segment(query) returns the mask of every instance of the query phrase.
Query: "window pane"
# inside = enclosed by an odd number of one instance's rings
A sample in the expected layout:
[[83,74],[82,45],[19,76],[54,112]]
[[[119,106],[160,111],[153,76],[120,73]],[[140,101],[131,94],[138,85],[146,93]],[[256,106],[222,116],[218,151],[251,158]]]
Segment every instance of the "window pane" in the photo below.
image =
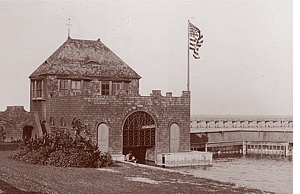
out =
[[60,85],[60,89],[65,89],[65,80],[61,80]]
[[36,87],[36,94],[37,96],[35,97],[40,98],[42,97],[42,81],[40,80],[35,82],[38,83],[36,85],[37,89]]
[[35,81],[32,81],[32,89],[35,90]]
[[62,95],[65,96],[69,95],[69,84],[68,80],[61,80],[60,83],[60,90]]
[[72,94],[71,92],[72,95],[77,95],[81,94],[81,81],[76,81],[72,80],[71,83]]
[[35,81],[32,81],[32,98],[36,98],[36,92]]
[[109,82],[102,82],[101,87],[101,94],[104,95],[109,95]]
[[114,81],[112,91],[112,95],[116,95],[117,94],[121,87],[121,83],[115,82]]
[[126,92],[127,94],[129,91],[129,83],[125,83],[124,81],[123,86],[123,88]]
[[38,98],[42,97],[42,93],[41,90],[38,90],[37,92],[37,96]]
[[67,80],[65,81],[64,82],[64,89],[69,89],[69,84]]
[[38,91],[40,89],[42,89],[42,81],[37,81],[37,87]]
[[72,81],[71,84],[71,88],[74,89],[81,89],[81,81]]
[[77,82],[76,81],[72,81],[71,83],[71,87],[72,89],[76,89],[76,86]]
[[81,81],[78,81],[77,88],[77,89],[81,89]]

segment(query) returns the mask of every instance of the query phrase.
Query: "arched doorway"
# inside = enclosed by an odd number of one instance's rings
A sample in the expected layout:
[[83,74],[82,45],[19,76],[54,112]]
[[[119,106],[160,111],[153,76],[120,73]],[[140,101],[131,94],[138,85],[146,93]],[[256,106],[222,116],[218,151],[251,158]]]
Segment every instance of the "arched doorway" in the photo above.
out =
[[108,126],[104,123],[102,123],[98,126],[97,135],[98,133],[97,137],[98,136],[97,140],[99,149],[103,152],[108,152],[109,150],[109,130]]
[[170,127],[170,150],[171,154],[173,152],[179,152],[179,148],[180,144],[179,145],[180,141],[179,143],[180,135],[180,128],[178,124],[176,123],[172,123]]
[[33,126],[29,125],[27,125],[23,127],[23,140],[27,140],[31,139],[32,135]]
[[[149,150],[153,150],[155,146],[155,136],[156,124],[154,119],[149,113],[142,111],[138,111],[129,115],[126,119],[123,126],[123,154],[125,155],[131,150],[133,154],[138,160],[139,163],[144,163],[146,162],[146,158],[145,157],[147,149]],[[147,160],[153,160],[154,162],[154,156],[149,156]],[[152,154],[153,155],[155,153],[151,152]]]

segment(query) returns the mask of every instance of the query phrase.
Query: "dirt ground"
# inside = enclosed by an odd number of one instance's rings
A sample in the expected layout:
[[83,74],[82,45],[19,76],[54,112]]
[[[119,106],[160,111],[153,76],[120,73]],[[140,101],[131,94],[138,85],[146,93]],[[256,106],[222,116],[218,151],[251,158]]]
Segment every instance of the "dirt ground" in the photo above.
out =
[[146,194],[151,193],[155,194],[160,193],[212,193],[267,193],[260,190],[234,186],[234,184],[221,182],[202,178],[197,178],[192,176],[179,173],[162,170],[155,168],[147,168],[130,164],[118,163],[113,167],[97,169],[87,168],[65,168],[49,166],[34,165],[15,161],[9,158],[9,151],[0,151],[0,193],[51,193],[66,194],[71,193],[82,194],[86,193],[90,194],[95,193],[139,193]]

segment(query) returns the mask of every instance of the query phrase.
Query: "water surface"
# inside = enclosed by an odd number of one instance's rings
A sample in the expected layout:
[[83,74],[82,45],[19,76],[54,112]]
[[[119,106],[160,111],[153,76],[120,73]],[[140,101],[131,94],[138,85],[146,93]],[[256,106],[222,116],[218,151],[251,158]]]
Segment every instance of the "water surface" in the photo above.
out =
[[293,163],[291,158],[275,157],[259,156],[253,157],[245,156],[240,157],[220,158],[214,158],[212,166],[206,167],[184,167],[176,169],[182,171],[192,174],[197,177],[202,177],[226,182],[230,182],[234,183],[238,186],[243,186],[278,193],[282,193],[286,194],[293,193]]

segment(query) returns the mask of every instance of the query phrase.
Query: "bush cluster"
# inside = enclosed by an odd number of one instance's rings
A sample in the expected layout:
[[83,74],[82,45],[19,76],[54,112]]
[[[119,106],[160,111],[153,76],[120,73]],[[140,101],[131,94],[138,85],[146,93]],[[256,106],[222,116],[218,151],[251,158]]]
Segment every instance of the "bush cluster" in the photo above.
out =
[[49,134],[45,134],[40,138],[35,137],[34,139],[24,140],[18,149],[12,153],[11,158],[19,161],[23,161],[34,164],[47,165],[51,165],[61,167],[90,167],[94,168],[108,166],[112,165],[113,163],[111,156],[107,153],[101,152],[98,148],[98,146],[91,141],[91,136],[87,127],[80,122],[80,120],[77,120],[72,123],[72,128],[75,133],[75,137],[73,137],[68,130],[55,128]]

